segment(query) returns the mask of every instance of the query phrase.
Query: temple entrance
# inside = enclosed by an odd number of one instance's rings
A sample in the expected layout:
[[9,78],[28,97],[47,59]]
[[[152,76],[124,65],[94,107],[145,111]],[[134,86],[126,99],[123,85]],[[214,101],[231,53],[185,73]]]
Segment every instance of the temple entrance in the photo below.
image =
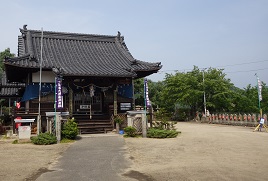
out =
[[91,97],[90,94],[90,92],[83,92],[81,93],[74,93],[74,112],[83,114],[95,114],[102,113],[102,98],[101,93],[95,93],[94,96]]

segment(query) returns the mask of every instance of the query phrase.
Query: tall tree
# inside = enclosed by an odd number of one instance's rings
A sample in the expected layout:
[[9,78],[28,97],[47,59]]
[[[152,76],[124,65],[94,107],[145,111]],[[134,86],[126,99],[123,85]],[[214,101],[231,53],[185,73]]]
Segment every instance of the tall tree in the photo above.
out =
[[4,68],[3,65],[3,61],[5,57],[13,57],[16,55],[10,52],[10,48],[8,48],[4,50],[5,51],[0,52],[0,73],[1,75]]
[[263,82],[262,92],[262,96],[261,107],[263,111],[263,112],[267,114],[268,112],[268,86],[264,83]]
[[207,102],[207,108],[212,111],[222,111],[229,112],[231,108],[232,104],[232,98],[234,91],[233,93],[232,87],[233,89],[233,85],[230,80],[230,79],[225,78],[226,74],[223,73],[223,69],[209,68],[208,70],[204,72],[204,80],[205,94]]
[[162,81],[154,82],[150,80],[148,80],[148,86],[149,98],[151,102],[153,107],[155,108],[160,105],[160,100],[159,98],[161,97],[161,93],[164,87],[164,85]]
[[[154,82],[152,80],[148,79],[148,88],[149,98],[151,102],[153,107],[155,107],[160,104],[159,101],[159,97],[161,92],[163,88],[163,83],[162,81]],[[138,105],[144,106],[144,78],[139,78],[141,79],[136,79],[134,82],[134,90],[135,104]]]
[[174,111],[174,104],[179,105],[183,107],[189,107],[192,115],[196,111],[204,111],[204,91],[205,93],[206,101],[206,105],[207,109],[214,111],[228,111],[230,107],[231,103],[231,97],[232,93],[231,88],[233,86],[229,79],[226,79],[224,74],[221,69],[210,68],[205,70],[201,70],[197,67],[195,65],[192,71],[185,73],[167,74],[164,81],[164,88],[161,94],[161,102],[163,107],[170,111]]
[[142,78],[134,80],[134,91],[135,105],[139,105],[144,106],[144,80],[145,79]]
[[173,111],[174,110],[174,106],[175,104],[179,104],[182,106],[188,106],[195,110],[196,107],[198,103],[199,105],[202,100],[202,93],[203,93],[201,80],[202,80],[201,74],[198,68],[196,66],[193,71],[188,73],[177,73],[174,75],[170,74],[166,74],[166,76],[164,82],[164,87],[161,96],[161,100],[162,106],[166,108],[165,109],[169,111]]

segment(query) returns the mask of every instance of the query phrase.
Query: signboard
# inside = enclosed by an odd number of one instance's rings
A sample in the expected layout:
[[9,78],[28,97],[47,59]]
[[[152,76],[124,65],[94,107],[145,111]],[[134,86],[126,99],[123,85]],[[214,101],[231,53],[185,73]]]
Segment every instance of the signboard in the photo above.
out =
[[31,133],[31,127],[29,126],[20,126],[18,127],[19,139],[30,139]]
[[14,119],[15,123],[32,123],[36,120],[34,119],[22,119],[18,117]]
[[131,103],[120,103],[120,110],[131,110]]
[[57,78],[56,81],[56,106],[57,110],[59,108],[63,108],[63,103],[62,88],[62,80],[59,78]]
[[80,109],[90,109],[90,105],[80,105]]

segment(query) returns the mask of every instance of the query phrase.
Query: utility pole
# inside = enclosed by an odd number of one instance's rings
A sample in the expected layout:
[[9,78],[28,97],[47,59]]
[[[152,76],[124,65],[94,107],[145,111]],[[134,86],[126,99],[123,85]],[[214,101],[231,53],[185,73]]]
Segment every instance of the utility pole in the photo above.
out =
[[40,133],[41,121],[41,102],[40,104],[41,100],[41,91],[42,85],[41,87],[42,79],[42,63],[43,59],[42,55],[43,51],[43,28],[41,28],[41,43],[40,58],[40,72],[39,79],[40,77],[39,84],[39,102],[38,100],[39,104],[38,110],[37,125],[37,135],[41,134]]

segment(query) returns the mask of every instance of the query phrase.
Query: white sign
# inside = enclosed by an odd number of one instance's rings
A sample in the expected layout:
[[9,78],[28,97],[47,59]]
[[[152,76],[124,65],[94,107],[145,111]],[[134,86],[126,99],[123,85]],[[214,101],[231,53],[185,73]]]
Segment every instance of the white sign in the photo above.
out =
[[90,105],[80,105],[80,109],[90,109]]
[[25,123],[34,122],[35,119],[14,119],[15,123]]
[[120,110],[130,110],[131,108],[131,103],[120,103]]
[[19,135],[19,139],[30,139],[31,133],[31,127],[29,126],[19,126],[18,131]]

